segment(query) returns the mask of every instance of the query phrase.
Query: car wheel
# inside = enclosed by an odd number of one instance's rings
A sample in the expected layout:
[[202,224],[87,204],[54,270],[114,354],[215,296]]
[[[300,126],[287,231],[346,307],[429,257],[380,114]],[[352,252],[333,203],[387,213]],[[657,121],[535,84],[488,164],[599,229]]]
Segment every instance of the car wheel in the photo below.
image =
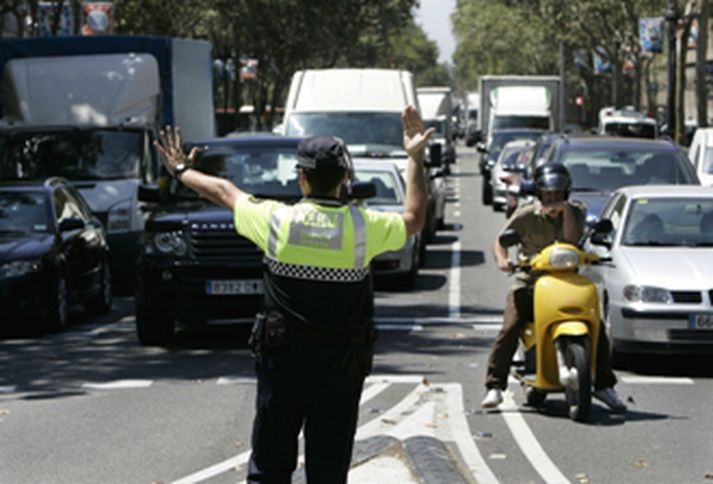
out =
[[136,298],[135,316],[137,337],[141,345],[146,346],[163,346],[169,344],[173,338],[175,327],[175,320],[169,317],[160,314],[145,303],[143,296],[137,293]]
[[59,332],[65,330],[68,325],[69,317],[69,297],[66,278],[61,272],[57,277],[52,293],[50,305],[48,310],[47,321],[47,326],[50,331]]
[[489,183],[488,184],[484,177],[483,184],[481,198],[483,205],[492,205],[493,193],[492,188]]
[[108,313],[111,309],[113,300],[111,273],[109,266],[108,260],[105,259],[102,263],[100,270],[100,277],[98,294],[94,295],[91,300],[87,302],[86,309],[92,314],[99,315]]

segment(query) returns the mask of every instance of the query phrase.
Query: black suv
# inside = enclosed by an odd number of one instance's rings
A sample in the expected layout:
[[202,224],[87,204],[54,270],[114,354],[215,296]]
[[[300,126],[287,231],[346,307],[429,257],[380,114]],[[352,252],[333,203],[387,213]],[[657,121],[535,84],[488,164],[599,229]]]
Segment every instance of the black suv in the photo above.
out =
[[[250,322],[257,311],[262,297],[262,254],[256,246],[236,232],[231,211],[202,199],[173,178],[162,189],[142,185],[139,196],[143,201],[152,202],[141,245],[137,269],[136,310],[137,335],[141,343],[147,345],[169,343],[177,323],[204,323],[225,320],[236,322]],[[298,138],[263,135],[217,139],[193,144],[208,147],[199,156],[195,166],[203,172],[229,179],[242,189],[256,196],[294,202],[301,197],[296,170]]]

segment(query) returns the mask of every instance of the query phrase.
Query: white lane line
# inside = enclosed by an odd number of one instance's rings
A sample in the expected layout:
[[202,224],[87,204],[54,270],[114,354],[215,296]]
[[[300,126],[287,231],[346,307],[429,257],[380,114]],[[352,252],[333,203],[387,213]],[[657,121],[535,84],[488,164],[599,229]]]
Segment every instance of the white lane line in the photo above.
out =
[[632,384],[663,384],[686,385],[693,385],[694,381],[690,378],[684,377],[669,377],[647,376],[621,376],[620,378],[623,383]]
[[109,382],[102,382],[86,383],[82,384],[82,388],[104,390],[138,388],[146,388],[151,386],[154,380],[128,379],[123,380],[117,380]]
[[255,377],[248,377],[228,376],[223,377],[219,377],[216,383],[218,385],[225,385],[246,384],[256,384],[257,381]]
[[12,393],[16,391],[17,387],[16,385],[10,385],[6,386],[0,386],[0,394],[3,394]]
[[491,324],[473,324],[472,327],[473,330],[478,331],[499,332],[500,330],[500,326],[498,326]]
[[569,483],[569,481],[555,465],[544,451],[524,419],[512,397],[512,393],[510,390],[503,392],[504,401],[499,408],[504,419],[517,443],[529,461],[544,481],[549,484],[558,483]]
[[449,284],[449,318],[460,318],[461,316],[460,302],[461,298],[460,289],[461,284],[460,279],[461,249],[461,245],[460,241],[457,241],[452,244],[452,251],[451,266]]
[[453,204],[454,208],[460,208],[461,203],[460,202],[456,202]]
[[447,405],[449,420],[453,439],[461,454],[463,460],[470,470],[478,483],[497,483],[498,481],[485,461],[479,451],[471,434],[469,425],[465,416],[465,411],[463,403],[462,388],[460,384],[449,384],[444,386],[448,387]]
[[375,374],[367,377],[365,381],[366,384],[384,383],[395,384],[420,384],[423,380],[423,375],[383,375]]
[[485,313],[480,315],[476,315],[471,317],[408,317],[378,317],[374,318],[374,322],[378,324],[406,324],[433,325],[460,324],[475,324],[479,323],[496,325],[500,325],[502,321],[502,314],[495,314]]
[[455,210],[453,214],[454,217],[459,217],[461,216],[461,212],[459,210]]
[[423,331],[423,325],[411,324],[376,324],[376,328],[383,331],[402,331],[406,332],[417,331]]

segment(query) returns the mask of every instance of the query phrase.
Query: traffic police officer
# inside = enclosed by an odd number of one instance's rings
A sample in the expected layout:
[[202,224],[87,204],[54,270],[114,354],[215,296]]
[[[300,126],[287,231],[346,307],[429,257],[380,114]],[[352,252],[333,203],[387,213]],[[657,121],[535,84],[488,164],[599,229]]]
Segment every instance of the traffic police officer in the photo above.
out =
[[299,145],[298,179],[304,198],[293,206],[276,201],[257,199],[242,191],[228,180],[207,175],[190,167],[197,153],[196,148],[187,155],[182,150],[179,130],[168,127],[156,145],[166,168],[185,185],[204,197],[233,211],[236,230],[257,245],[264,253],[265,308],[257,318],[252,337],[258,383],[248,482],[289,483],[297,462],[298,435],[304,425],[307,480],[312,483],[345,483],[350,463],[362,384],[371,364],[373,294],[369,269],[370,260],[381,252],[397,250],[405,244],[408,236],[418,234],[424,226],[427,194],[423,162],[424,148],[434,129],[425,130],[417,109],[408,106],[402,114],[404,146],[409,156],[404,214],[378,212],[343,203],[338,196],[349,175],[348,154],[341,140],[331,137],[306,138]]

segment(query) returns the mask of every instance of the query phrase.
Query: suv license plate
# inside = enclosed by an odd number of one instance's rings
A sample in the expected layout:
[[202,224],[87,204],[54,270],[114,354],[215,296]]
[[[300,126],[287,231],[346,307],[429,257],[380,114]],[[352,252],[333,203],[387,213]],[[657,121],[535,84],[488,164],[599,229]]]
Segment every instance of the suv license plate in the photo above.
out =
[[699,314],[695,314],[691,315],[690,319],[691,327],[694,329],[713,329],[713,313],[703,313]]
[[263,294],[263,281],[259,279],[251,279],[249,280],[215,280],[206,282],[206,293],[209,295],[234,295],[257,294]]

